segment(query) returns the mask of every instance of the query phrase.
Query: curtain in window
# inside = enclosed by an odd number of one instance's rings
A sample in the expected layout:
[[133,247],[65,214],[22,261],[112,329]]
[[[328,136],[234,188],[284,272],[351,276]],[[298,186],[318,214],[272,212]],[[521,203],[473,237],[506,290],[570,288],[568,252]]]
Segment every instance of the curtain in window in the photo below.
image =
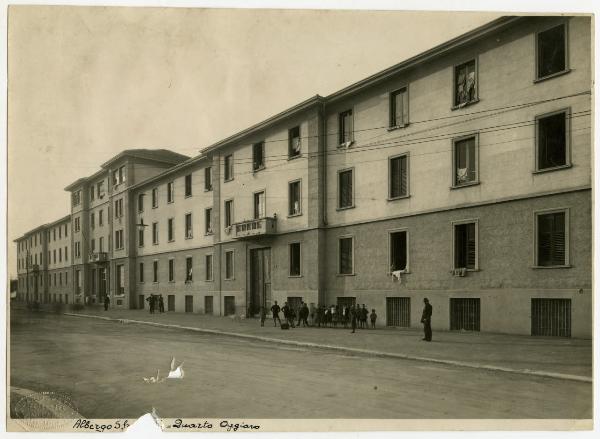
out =
[[474,181],[477,179],[476,164],[475,138],[470,138],[456,142],[455,147],[455,185],[458,185]]

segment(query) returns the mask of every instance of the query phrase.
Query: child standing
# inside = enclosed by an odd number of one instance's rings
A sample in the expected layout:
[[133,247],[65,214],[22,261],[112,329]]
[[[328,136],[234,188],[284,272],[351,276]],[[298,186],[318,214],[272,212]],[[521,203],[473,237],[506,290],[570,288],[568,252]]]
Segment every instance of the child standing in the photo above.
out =
[[372,311],[370,315],[371,325],[372,329],[375,329],[376,325],[377,313],[376,315],[375,309],[372,309]]

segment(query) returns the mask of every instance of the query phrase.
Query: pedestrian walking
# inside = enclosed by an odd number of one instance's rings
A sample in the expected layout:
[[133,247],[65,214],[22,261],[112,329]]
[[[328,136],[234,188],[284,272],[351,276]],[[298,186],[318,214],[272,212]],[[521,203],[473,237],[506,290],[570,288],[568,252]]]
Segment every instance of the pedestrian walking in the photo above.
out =
[[377,315],[374,308],[372,311],[370,315],[371,327],[373,329],[377,328],[376,327],[376,323]]
[[302,315],[302,322],[304,327],[309,327],[308,318],[310,311],[306,303],[303,303],[303,305],[301,309]]
[[368,310],[365,306],[365,304],[362,304],[362,309],[360,309],[360,319],[361,327],[366,329],[368,328],[367,321],[369,314]]
[[110,303],[110,299],[107,293],[104,298],[104,307],[105,311],[108,311]]
[[159,308],[159,312],[162,313],[164,313],[165,312],[164,303],[163,297],[162,294],[161,294],[158,299]]
[[154,297],[155,296],[151,295],[145,300],[148,302],[149,306],[149,312],[150,314],[154,313],[154,305],[155,307]]
[[353,304],[350,310],[351,325],[352,329],[352,333],[355,333],[356,328],[357,324],[357,317],[358,311],[355,306]]
[[261,306],[260,309],[260,319],[261,327],[264,327],[264,325],[266,318],[266,310],[264,306]]
[[428,298],[424,298],[424,307],[422,315],[421,321],[424,325],[424,336],[423,340],[430,342],[432,341],[431,318],[432,314],[432,307],[429,302]]
[[277,301],[274,301],[274,305],[271,308],[271,310],[273,318],[274,323],[274,327],[276,327],[277,323],[278,321],[280,326],[281,326],[281,321],[279,315],[280,310],[281,312],[281,308],[277,303]]

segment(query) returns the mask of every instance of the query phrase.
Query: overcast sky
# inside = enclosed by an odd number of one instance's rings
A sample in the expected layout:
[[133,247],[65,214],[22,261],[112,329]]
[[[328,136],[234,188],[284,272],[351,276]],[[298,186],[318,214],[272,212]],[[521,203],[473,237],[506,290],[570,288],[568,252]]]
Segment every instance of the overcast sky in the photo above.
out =
[[93,174],[104,161],[126,148],[169,148],[185,155],[195,155],[202,148],[316,94],[326,95],[495,18],[499,14],[465,13],[408,13],[398,12],[245,10],[15,6],[9,10],[8,33],[9,101],[8,110],[8,209],[9,275],[16,275],[14,239],[38,225],[58,219],[70,212],[68,194],[62,189],[78,178]]

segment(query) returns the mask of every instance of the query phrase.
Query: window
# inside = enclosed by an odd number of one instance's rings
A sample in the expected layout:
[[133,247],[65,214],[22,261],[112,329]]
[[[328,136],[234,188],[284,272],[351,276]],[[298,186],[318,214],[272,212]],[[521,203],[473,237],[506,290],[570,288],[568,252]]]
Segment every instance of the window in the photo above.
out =
[[405,87],[390,93],[390,128],[403,127],[408,124],[408,89]]
[[104,186],[104,180],[99,182],[98,182],[96,186],[97,191],[97,195],[99,199],[105,198],[104,197],[105,193]]
[[139,263],[139,281],[140,283],[144,283],[144,263]]
[[289,158],[293,158],[297,157],[301,155],[301,147],[300,126],[295,127],[290,129],[288,133],[289,140],[288,147],[288,154]]
[[227,228],[231,227],[233,223],[233,200],[226,200],[224,203],[224,226]]
[[191,282],[193,279],[193,261],[192,257],[186,257],[186,282]]
[[156,283],[158,282],[158,262],[159,261],[155,260],[153,262],[153,282]]
[[78,191],[74,191],[72,194],[72,205],[74,206],[78,206],[81,202],[81,192],[79,189]]
[[169,203],[173,203],[174,201],[174,182],[170,182],[168,183],[167,184],[167,202]]
[[[212,189],[212,167],[209,167],[205,168],[205,191],[211,191]],[[233,175],[233,171],[232,164],[231,162],[231,171],[230,176],[229,178],[225,178],[225,180],[231,179]],[[227,158],[226,156],[225,163],[225,168],[227,171]],[[233,156],[228,156],[231,157]]]
[[536,213],[536,261],[535,265],[541,267],[559,267],[569,265],[568,232],[568,210],[564,209],[559,211],[550,212]]
[[117,288],[117,294],[122,296],[125,292],[124,281],[125,276],[124,275],[124,266],[122,265],[118,265],[116,266]]
[[185,197],[189,197],[192,196],[192,176],[193,175],[189,174],[185,176]]
[[265,217],[266,210],[265,201],[265,191],[261,191],[254,194],[254,219],[260,219]]
[[115,200],[114,206],[115,212],[115,218],[119,218],[123,216],[123,199],[121,198],[122,199]]
[[60,272],[59,275],[59,285],[62,286],[62,272]]
[[353,169],[347,169],[349,170],[338,171],[338,208],[340,209],[349,208],[354,206],[353,183]]
[[409,196],[409,192],[408,183],[409,183],[408,172],[408,154],[389,158],[389,198],[392,199]]
[[94,201],[95,199],[95,189],[92,185],[89,189],[90,189],[90,201]]
[[346,275],[354,274],[353,257],[353,237],[344,237],[339,239],[339,274]]
[[53,252],[53,262],[55,265],[57,261],[55,260],[57,259],[56,256],[56,249],[54,249]]
[[138,245],[139,247],[143,247],[144,245],[144,237],[145,231],[143,227],[141,227],[138,231]]
[[90,216],[90,225],[92,230],[95,229],[95,213],[91,213]]
[[339,114],[339,142],[340,146],[350,146],[353,140],[353,114],[351,109]]
[[234,276],[234,252],[233,250],[229,250],[225,252],[225,280],[232,280]]
[[185,239],[189,239],[193,238],[193,236],[192,215],[193,214],[189,213],[185,215]]
[[289,276],[301,276],[301,248],[299,242],[289,244]]
[[[91,249],[92,253],[95,252],[95,241],[96,243],[95,239],[92,238],[91,241]],[[60,258],[60,250],[59,252],[59,260]]]
[[477,101],[477,76],[476,61],[472,60],[454,67],[454,107],[461,107]]
[[537,79],[541,79],[568,71],[567,64],[567,49],[566,44],[567,34],[565,25],[561,24],[537,34],[536,43],[537,65]]
[[289,183],[289,200],[288,213],[290,216],[301,215],[301,181],[294,181]]
[[476,135],[453,140],[453,156],[454,160],[453,167],[453,186],[455,187],[477,183],[478,181],[478,168],[477,164],[478,158],[478,139]]
[[477,235],[477,222],[473,221],[464,221],[466,222],[453,223],[454,231],[454,269],[458,269],[463,268],[473,270],[478,270],[477,245],[478,238]]
[[79,232],[80,230],[80,217],[76,217],[75,219],[74,217],[74,226],[75,232]]
[[158,190],[157,188],[153,188],[152,191],[152,208],[157,208],[158,206]]
[[536,117],[537,139],[536,170],[547,170],[567,166],[569,165],[568,134],[569,130],[568,128],[569,110],[561,110],[561,111],[541,116]]
[[229,155],[225,157],[224,162],[224,181],[228,181],[233,179],[233,155]]
[[105,238],[101,237],[99,239],[99,251],[102,252],[103,252],[104,248],[103,241],[104,243],[104,239]]
[[115,231],[115,248],[118,249],[123,249],[123,230],[119,230]]
[[145,194],[143,193],[139,194],[138,195],[138,212],[143,212],[144,210],[144,198]]
[[209,255],[205,255],[205,280],[208,281],[212,281],[213,279],[213,255],[211,254],[207,254]]
[[158,238],[159,240],[158,231],[158,223],[156,222],[155,221],[152,225],[152,234],[153,244],[158,244]]
[[408,265],[408,239],[406,231],[399,231],[390,233],[390,272],[392,272],[400,270],[407,271]]
[[[103,226],[103,210],[99,210],[98,215],[98,223],[99,227]],[[66,233],[66,227],[65,230],[65,237],[67,236]]]
[[205,210],[205,234],[212,234],[212,210],[213,209],[209,208]]
[[[58,228],[59,234],[59,239],[61,239],[62,235],[62,227],[59,226]],[[42,238],[40,233],[40,245],[42,242]]]
[[79,270],[75,270],[75,278],[76,294],[80,294],[81,293],[82,283],[81,271]]
[[113,170],[113,186],[117,186],[122,183],[126,182],[126,173],[125,164],[117,169]]
[[174,222],[173,218],[169,218],[168,221],[168,241],[170,242],[174,241]]
[[[56,241],[56,228],[54,228],[53,231],[53,241]],[[37,245],[37,235],[36,238],[36,244],[34,245]]]
[[168,278],[169,282],[174,282],[174,259],[169,259],[168,262]]
[[257,171],[263,169],[265,166],[265,153],[264,142],[260,141],[262,142],[255,143],[252,148],[253,154],[253,168],[252,166],[253,171]]

